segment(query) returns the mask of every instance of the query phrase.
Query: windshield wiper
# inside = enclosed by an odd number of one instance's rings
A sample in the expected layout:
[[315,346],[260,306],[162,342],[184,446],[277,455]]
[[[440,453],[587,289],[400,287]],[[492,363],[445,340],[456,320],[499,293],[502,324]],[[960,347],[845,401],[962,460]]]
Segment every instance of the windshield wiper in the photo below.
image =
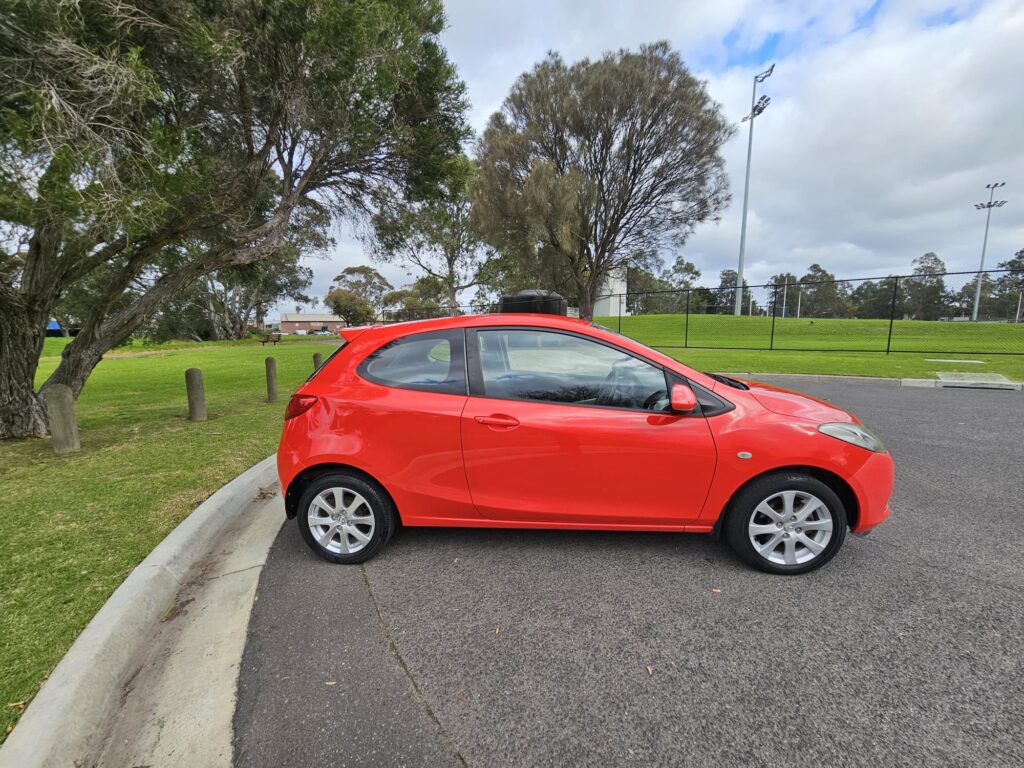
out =
[[733,378],[719,374],[709,373],[704,373],[713,379],[733,388],[746,391],[751,388],[743,382]]

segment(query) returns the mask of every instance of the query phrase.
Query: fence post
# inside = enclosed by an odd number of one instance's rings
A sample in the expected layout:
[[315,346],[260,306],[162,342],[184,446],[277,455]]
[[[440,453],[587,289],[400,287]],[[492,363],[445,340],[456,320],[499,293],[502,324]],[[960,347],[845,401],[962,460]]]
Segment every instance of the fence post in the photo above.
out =
[[64,455],[80,451],[80,442],[72,390],[68,386],[61,384],[53,384],[45,389],[43,395],[51,436],[51,442],[53,450],[56,455]]
[[684,337],[684,348],[688,347],[688,332],[690,309],[690,302],[691,290],[687,288],[686,293]]
[[313,367],[314,371],[318,370],[321,366],[323,361],[323,355],[318,352],[313,353]]
[[772,293],[772,307],[771,311],[772,315],[769,350],[770,351],[774,350],[774,336],[776,319],[778,295],[777,286],[776,286]]
[[617,333],[621,334],[622,307],[623,296],[624,295],[620,294],[618,296],[618,312]]
[[186,387],[188,403],[188,420],[195,421],[207,421],[207,414],[203,376],[201,370],[196,368],[188,368],[185,373]]
[[890,319],[886,350],[886,354],[890,353],[896,307],[897,296],[899,281],[899,277],[897,276],[893,278],[893,289],[891,298]]
[[267,357],[265,360],[267,395],[267,402],[275,402],[277,399],[277,382],[276,361],[274,357]]

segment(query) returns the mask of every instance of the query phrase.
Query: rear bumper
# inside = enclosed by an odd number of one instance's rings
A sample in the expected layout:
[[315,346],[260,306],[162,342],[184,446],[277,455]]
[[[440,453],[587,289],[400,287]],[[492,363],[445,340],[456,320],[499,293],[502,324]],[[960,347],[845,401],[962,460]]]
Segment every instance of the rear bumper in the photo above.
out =
[[852,533],[864,535],[886,520],[891,512],[889,504],[894,484],[894,465],[890,453],[879,453],[871,456],[858,471],[848,478],[851,487],[856,495],[859,509],[856,525],[852,529]]

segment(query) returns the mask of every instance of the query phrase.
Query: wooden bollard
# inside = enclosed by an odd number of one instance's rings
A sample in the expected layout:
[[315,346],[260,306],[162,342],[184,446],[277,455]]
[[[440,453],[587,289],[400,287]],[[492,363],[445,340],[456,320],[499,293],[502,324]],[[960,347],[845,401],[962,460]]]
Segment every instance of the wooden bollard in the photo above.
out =
[[44,391],[44,398],[51,436],[52,447],[56,455],[63,455],[76,452],[80,450],[79,434],[74,406],[74,399],[72,391],[68,386],[61,384],[53,384]]
[[318,352],[313,353],[313,367],[314,371],[318,370],[321,366],[323,362],[323,355]]
[[266,373],[267,397],[267,402],[275,402],[277,399],[277,383],[276,360],[272,357],[267,357],[265,361]]
[[207,413],[203,377],[201,370],[196,368],[188,368],[185,373],[186,386],[189,412],[188,419],[192,421],[207,421]]

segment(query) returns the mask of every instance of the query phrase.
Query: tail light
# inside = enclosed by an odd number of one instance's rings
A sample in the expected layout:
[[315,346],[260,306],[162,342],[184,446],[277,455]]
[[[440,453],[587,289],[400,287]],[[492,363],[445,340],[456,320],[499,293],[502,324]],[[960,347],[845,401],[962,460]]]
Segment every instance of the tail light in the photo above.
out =
[[318,398],[316,396],[296,394],[291,397],[286,409],[284,417],[286,421],[296,417],[306,412],[316,403]]

